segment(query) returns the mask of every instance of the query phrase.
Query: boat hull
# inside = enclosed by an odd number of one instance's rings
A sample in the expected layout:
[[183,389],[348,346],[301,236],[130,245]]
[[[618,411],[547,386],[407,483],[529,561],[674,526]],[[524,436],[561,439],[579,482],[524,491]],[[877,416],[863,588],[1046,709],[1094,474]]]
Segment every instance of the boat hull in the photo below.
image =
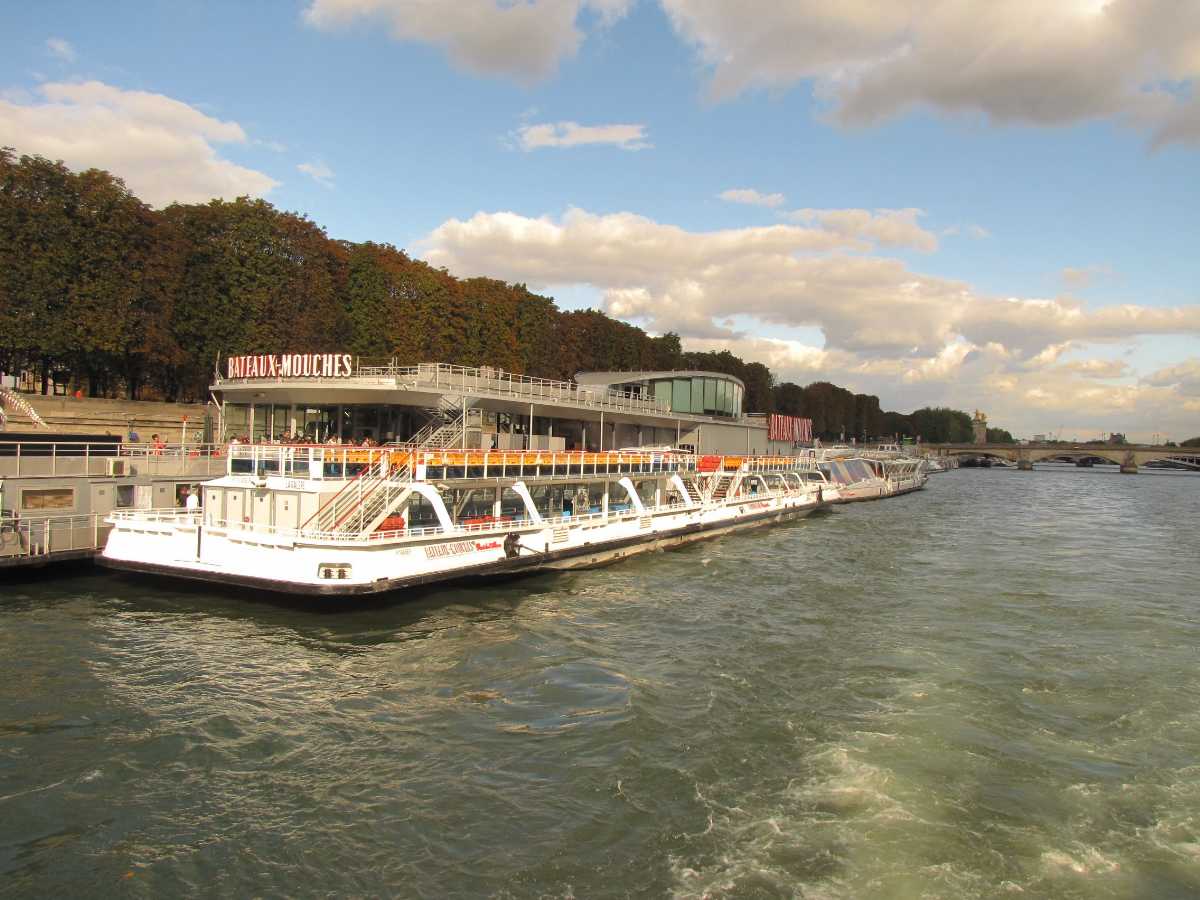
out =
[[[656,517],[661,520],[644,532],[638,526],[646,517],[617,524],[638,531],[621,536],[598,523],[594,541],[576,533],[573,541],[554,547],[554,526],[521,531],[519,555],[507,557],[501,546],[504,532],[452,536],[418,546],[381,546],[358,550],[279,542],[274,548],[256,548],[252,565],[217,564],[199,551],[210,540],[199,525],[160,529],[165,548],[197,547],[196,558],[156,560],[144,552],[131,553],[123,543],[120,529],[115,530],[104,555],[97,560],[100,565],[117,570],[194,581],[224,584],[276,593],[302,596],[349,597],[389,593],[438,583],[545,570],[587,569],[610,565],[642,553],[669,549],[735,532],[802,518],[831,504],[796,497],[765,509],[751,509],[755,504],[683,511]],[[374,571],[385,573],[366,579],[319,581],[255,574],[275,570],[292,574],[305,566],[359,566],[366,554],[397,554],[392,565],[382,559]],[[457,548],[466,543],[474,546],[463,555],[478,556],[478,561],[453,560],[453,564],[430,570],[404,572],[422,549],[426,560],[440,558],[439,546]],[[146,547],[144,531],[139,546]]]

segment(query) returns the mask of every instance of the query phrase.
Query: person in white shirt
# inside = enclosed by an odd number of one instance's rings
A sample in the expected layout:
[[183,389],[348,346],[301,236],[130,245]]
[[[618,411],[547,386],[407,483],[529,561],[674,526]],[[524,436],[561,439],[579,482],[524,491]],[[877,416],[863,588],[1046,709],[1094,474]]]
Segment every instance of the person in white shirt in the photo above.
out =
[[193,484],[186,499],[185,507],[188,512],[198,512],[200,508],[199,486]]

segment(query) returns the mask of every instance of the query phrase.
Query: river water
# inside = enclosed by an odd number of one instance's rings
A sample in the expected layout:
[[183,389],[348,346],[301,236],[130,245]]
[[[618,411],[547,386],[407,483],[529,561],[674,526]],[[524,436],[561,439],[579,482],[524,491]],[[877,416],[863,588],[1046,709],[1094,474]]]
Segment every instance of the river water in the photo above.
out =
[[921,494],[837,509],[791,525],[737,535],[601,570],[431,591],[402,602],[321,610],[92,572],[0,586],[0,894],[18,896],[243,896],[968,898],[973,897],[1198,897],[1200,884],[1200,476],[1067,469],[963,470],[935,476]]

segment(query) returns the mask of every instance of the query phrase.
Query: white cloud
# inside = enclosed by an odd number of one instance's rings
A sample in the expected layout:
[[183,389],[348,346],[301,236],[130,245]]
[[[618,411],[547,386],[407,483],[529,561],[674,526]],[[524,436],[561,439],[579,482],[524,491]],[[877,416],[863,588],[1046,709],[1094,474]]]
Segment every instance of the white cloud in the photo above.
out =
[[203,202],[215,197],[262,196],[278,184],[267,174],[235,164],[218,156],[213,144],[246,142],[246,134],[236,122],[218,120],[181,101],[160,94],[125,90],[95,81],[80,83],[46,83],[37,88],[43,100],[23,103],[0,99],[0,145],[10,145],[22,153],[37,154],[64,162],[74,168],[101,167],[121,177],[138,197],[156,207],[175,202]]
[[76,52],[71,43],[64,39],[56,37],[52,37],[46,40],[46,47],[50,53],[59,59],[66,62],[74,62],[77,57]]
[[729,189],[720,193],[717,197],[728,202],[776,208],[784,204],[786,197],[780,193],[763,194],[754,189]]
[[570,121],[526,125],[519,128],[515,134],[518,146],[527,152],[538,148],[568,148],[588,145],[607,144],[616,146],[623,150],[636,151],[653,147],[646,139],[645,126],[638,124],[618,124],[586,126]]
[[973,224],[967,227],[967,235],[975,239],[984,239],[991,236],[989,231],[985,228],[977,224]]
[[937,236],[918,225],[917,219],[924,214],[922,210],[913,208],[893,210],[881,209],[872,211],[861,209],[805,209],[788,212],[785,217],[806,224],[816,223],[827,229],[841,234],[852,235],[891,246],[908,247],[926,252],[934,252],[938,246]]
[[1031,360],[1051,346],[1075,340],[1121,340],[1137,334],[1200,334],[1200,307],[1161,308],[1124,305],[1090,311],[1067,299],[995,298],[979,295],[965,283],[915,272],[897,259],[846,254],[846,248],[861,249],[865,233],[901,240],[880,227],[873,214],[812,216],[819,228],[784,225],[694,233],[629,213],[601,215],[572,208],[558,222],[549,217],[531,218],[509,212],[479,213],[465,222],[451,218],[425,240],[428,260],[464,275],[486,274],[539,284],[587,284],[606,293],[613,312],[657,330],[709,336],[729,333],[719,322],[732,315],[752,316],[769,325],[821,328],[828,347],[879,356],[934,355],[958,337],[978,346],[998,344],[1017,360]]
[[[1138,433],[1185,428],[1190,374],[1159,373],[1160,384],[1130,382],[1137,374],[1120,362],[1085,358],[1091,345],[1157,334],[1200,335],[1200,307],[1113,306],[1092,310],[1067,299],[989,298],[962,282],[915,272],[900,260],[859,254],[868,217],[812,217],[812,228],[788,224],[697,233],[627,212],[601,215],[573,208],[560,218],[533,218],[510,212],[479,213],[465,221],[449,219],[422,242],[426,260],[460,275],[484,274],[539,286],[570,285],[599,291],[609,314],[638,322],[653,331],[679,331],[689,349],[724,349],[770,366],[781,379],[806,383],[820,378],[881,396],[887,408],[908,409],[927,404],[986,409],[995,424],[1030,433],[1059,427]],[[823,347],[768,337],[774,330],[817,327],[825,337]],[[1067,350],[1084,359],[1061,363]]]
[[[1146,384],[1162,387],[1174,387],[1184,396],[1191,398],[1200,398],[1200,357],[1194,357],[1176,365],[1158,370],[1150,374],[1145,380]],[[1200,422],[1193,427],[1195,431],[1200,435]]]
[[737,5],[717,0],[660,0],[679,36],[693,44],[712,72],[711,93],[720,100],[751,88],[784,88],[808,80],[839,122],[854,125],[874,123],[922,106],[953,114],[980,114],[995,122],[1054,125],[1108,117],[1149,131],[1155,144],[1200,141],[1200,43],[1200,4],[1178,0],[1053,0],[960,0],[948,4],[917,0],[844,0],[835,4],[820,0],[741,0]]
[[322,30],[340,27],[362,20],[383,21],[397,40],[427,43],[442,48],[456,65],[478,74],[509,77],[524,83],[538,82],[552,74],[563,60],[574,56],[584,37],[577,23],[584,9],[594,14],[603,28],[625,16],[633,0],[456,0],[450,3],[437,3],[424,0],[311,0],[303,15],[307,23]]
[[1068,362],[1061,365],[1060,369],[1065,372],[1075,373],[1088,378],[1107,379],[1121,378],[1130,374],[1130,367],[1126,361],[1094,358]]
[[334,172],[323,162],[317,161],[302,163],[296,166],[297,170],[311,178],[326,187],[333,187]]

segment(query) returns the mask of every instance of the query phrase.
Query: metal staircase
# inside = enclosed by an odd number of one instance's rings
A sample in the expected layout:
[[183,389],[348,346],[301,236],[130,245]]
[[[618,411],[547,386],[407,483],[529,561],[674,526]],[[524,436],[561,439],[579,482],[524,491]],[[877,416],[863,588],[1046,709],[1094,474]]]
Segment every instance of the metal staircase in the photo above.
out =
[[383,453],[368,468],[346,484],[301,526],[301,530],[341,534],[359,534],[368,533],[378,527],[410,491],[412,473],[408,459],[397,463],[390,454]]
[[15,392],[0,386],[0,424],[7,422],[6,408],[28,417],[34,426],[49,429],[48,425],[31,405],[23,398]]
[[735,475],[729,475],[721,474],[715,480],[710,496],[711,499],[718,502],[723,501],[728,495],[734,481]]
[[703,495],[693,479],[687,478],[681,478],[685,488],[691,501],[698,505],[703,503]]
[[413,437],[411,442],[419,447],[429,449],[449,449],[460,445],[463,439],[463,431],[467,424],[468,416],[472,408],[464,399],[444,394],[439,400],[438,406],[425,408],[424,412],[429,416],[429,422]]

